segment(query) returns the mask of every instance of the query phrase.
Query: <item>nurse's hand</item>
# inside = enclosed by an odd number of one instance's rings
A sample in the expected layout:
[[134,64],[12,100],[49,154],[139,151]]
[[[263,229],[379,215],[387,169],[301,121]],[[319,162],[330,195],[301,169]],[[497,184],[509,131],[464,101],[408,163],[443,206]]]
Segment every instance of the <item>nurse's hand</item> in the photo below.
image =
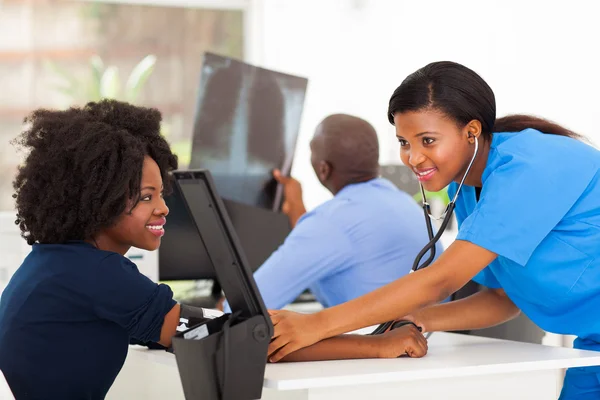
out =
[[424,332],[428,332],[426,326],[424,322],[419,316],[416,312],[415,314],[410,314],[405,316],[401,318],[396,319],[395,321],[409,321],[421,328],[421,332],[426,333]]
[[302,348],[309,346],[325,338],[321,333],[317,314],[304,314],[283,310],[269,310],[274,328],[274,334],[268,349],[269,361],[276,362],[291,353]]

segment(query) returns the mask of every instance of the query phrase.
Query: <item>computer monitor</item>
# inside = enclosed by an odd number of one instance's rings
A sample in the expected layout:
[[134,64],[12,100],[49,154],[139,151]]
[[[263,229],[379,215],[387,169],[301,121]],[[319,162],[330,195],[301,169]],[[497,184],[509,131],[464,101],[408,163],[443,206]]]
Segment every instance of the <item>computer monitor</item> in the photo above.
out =
[[210,173],[206,170],[191,170],[173,172],[175,180],[174,190],[180,195],[181,208],[177,212],[187,220],[186,226],[181,228],[181,233],[176,238],[180,240],[176,249],[184,253],[178,259],[186,263],[187,277],[199,276],[214,277],[219,281],[233,310],[241,310],[247,317],[264,311],[264,305],[257,288],[245,255],[221,198],[218,195]]
[[201,168],[210,170],[217,189],[222,197],[252,206],[256,206],[271,210],[279,210],[282,202],[282,189],[272,177],[272,170],[278,168],[285,176],[291,169],[301,119],[308,79],[257,67],[238,60],[211,53],[205,53],[203,62],[193,134],[190,168]]
[[[173,337],[173,346],[185,396],[189,399],[200,399],[247,400],[261,398],[268,345],[273,334],[273,325],[256,285],[252,273],[222,201],[217,192],[210,173],[204,170],[174,172],[175,188],[182,196],[182,202],[193,227],[186,244],[204,250],[209,264],[221,284],[231,306],[232,313],[208,320],[177,334]],[[197,268],[206,268],[196,263]]]
[[[206,249],[198,245],[197,231],[186,207],[184,196],[179,185],[173,184],[173,192],[164,198],[170,211],[167,217],[166,233],[163,237],[158,253],[159,261],[159,280],[163,281],[176,280],[191,280],[214,279],[218,278],[208,256]],[[245,253],[249,268],[255,272],[266,260],[284,241],[291,229],[288,218],[283,214],[248,205],[231,200],[221,198],[234,230]]]
[[238,237],[242,248],[246,255],[248,262],[250,268],[255,271],[282,245],[291,230],[289,218],[283,213],[249,205],[222,197],[223,203]]
[[159,259],[159,280],[163,281],[178,280],[189,280],[212,279],[216,277],[215,271],[206,249],[199,238],[197,229],[191,217],[180,187],[173,178],[173,192],[164,198],[169,210],[165,232],[158,251]]

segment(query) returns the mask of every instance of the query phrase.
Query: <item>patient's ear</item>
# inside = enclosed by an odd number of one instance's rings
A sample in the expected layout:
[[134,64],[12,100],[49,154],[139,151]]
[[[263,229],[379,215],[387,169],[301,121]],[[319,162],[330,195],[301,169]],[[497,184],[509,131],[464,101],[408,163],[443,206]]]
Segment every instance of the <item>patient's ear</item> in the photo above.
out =
[[320,161],[319,164],[319,172],[318,170],[319,175],[319,179],[321,182],[325,182],[330,178],[332,171],[332,167],[330,163],[326,161]]

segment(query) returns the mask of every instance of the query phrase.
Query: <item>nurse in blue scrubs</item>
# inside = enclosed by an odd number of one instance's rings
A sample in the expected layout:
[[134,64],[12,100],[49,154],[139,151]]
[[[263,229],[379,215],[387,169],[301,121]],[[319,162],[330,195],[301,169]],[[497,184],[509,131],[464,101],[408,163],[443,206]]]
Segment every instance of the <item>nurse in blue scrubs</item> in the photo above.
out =
[[[549,121],[529,116],[517,115],[497,119],[494,92],[478,74],[462,65],[450,62],[437,62],[428,65],[408,76],[394,92],[389,103],[388,117],[396,130],[402,161],[414,171],[426,191],[438,191],[448,186],[451,199],[456,193],[460,182],[466,176],[454,208],[460,227],[456,241],[431,265],[357,299],[312,315],[302,315],[284,311],[274,312],[275,335],[269,350],[272,361],[327,337],[400,317],[413,321],[425,331],[447,331],[490,327],[514,318],[521,311],[546,331],[577,336],[574,346],[581,349],[600,350],[600,176],[600,152],[585,143],[579,135]],[[600,399],[600,369],[594,368],[571,368],[567,373],[561,399]],[[465,299],[447,304],[437,304],[472,279],[484,285],[487,289]]]

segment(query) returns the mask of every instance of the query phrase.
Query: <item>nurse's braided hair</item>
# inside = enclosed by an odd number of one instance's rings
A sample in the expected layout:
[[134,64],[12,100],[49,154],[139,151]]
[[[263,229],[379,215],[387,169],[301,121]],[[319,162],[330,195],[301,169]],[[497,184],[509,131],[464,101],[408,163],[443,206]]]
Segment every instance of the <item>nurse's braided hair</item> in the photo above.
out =
[[496,120],[496,107],[494,93],[487,83],[476,73],[470,69],[458,63],[447,61],[431,63],[409,75],[394,92],[389,101],[388,116],[390,123],[394,125],[394,114],[399,113],[432,109],[439,110],[456,121],[461,128],[473,120],[478,120],[482,125],[482,135],[489,141],[493,132],[516,132],[529,128],[533,128],[544,133],[565,136],[581,140],[582,136],[546,119],[525,115],[510,115]]
[[126,211],[127,204],[136,204],[139,198],[143,161],[146,155],[152,157],[160,169],[166,192],[169,188],[168,172],[177,168],[177,159],[160,133],[161,116],[158,110],[135,106],[113,100],[103,100],[96,103],[89,103],[81,108],[75,107],[62,111],[40,109],[35,111],[25,119],[27,129],[12,142],[29,152],[13,183],[17,212],[16,222],[20,227],[22,236],[29,244],[40,243],[63,243],[69,240],[88,240],[101,229],[112,225],[121,214]]

